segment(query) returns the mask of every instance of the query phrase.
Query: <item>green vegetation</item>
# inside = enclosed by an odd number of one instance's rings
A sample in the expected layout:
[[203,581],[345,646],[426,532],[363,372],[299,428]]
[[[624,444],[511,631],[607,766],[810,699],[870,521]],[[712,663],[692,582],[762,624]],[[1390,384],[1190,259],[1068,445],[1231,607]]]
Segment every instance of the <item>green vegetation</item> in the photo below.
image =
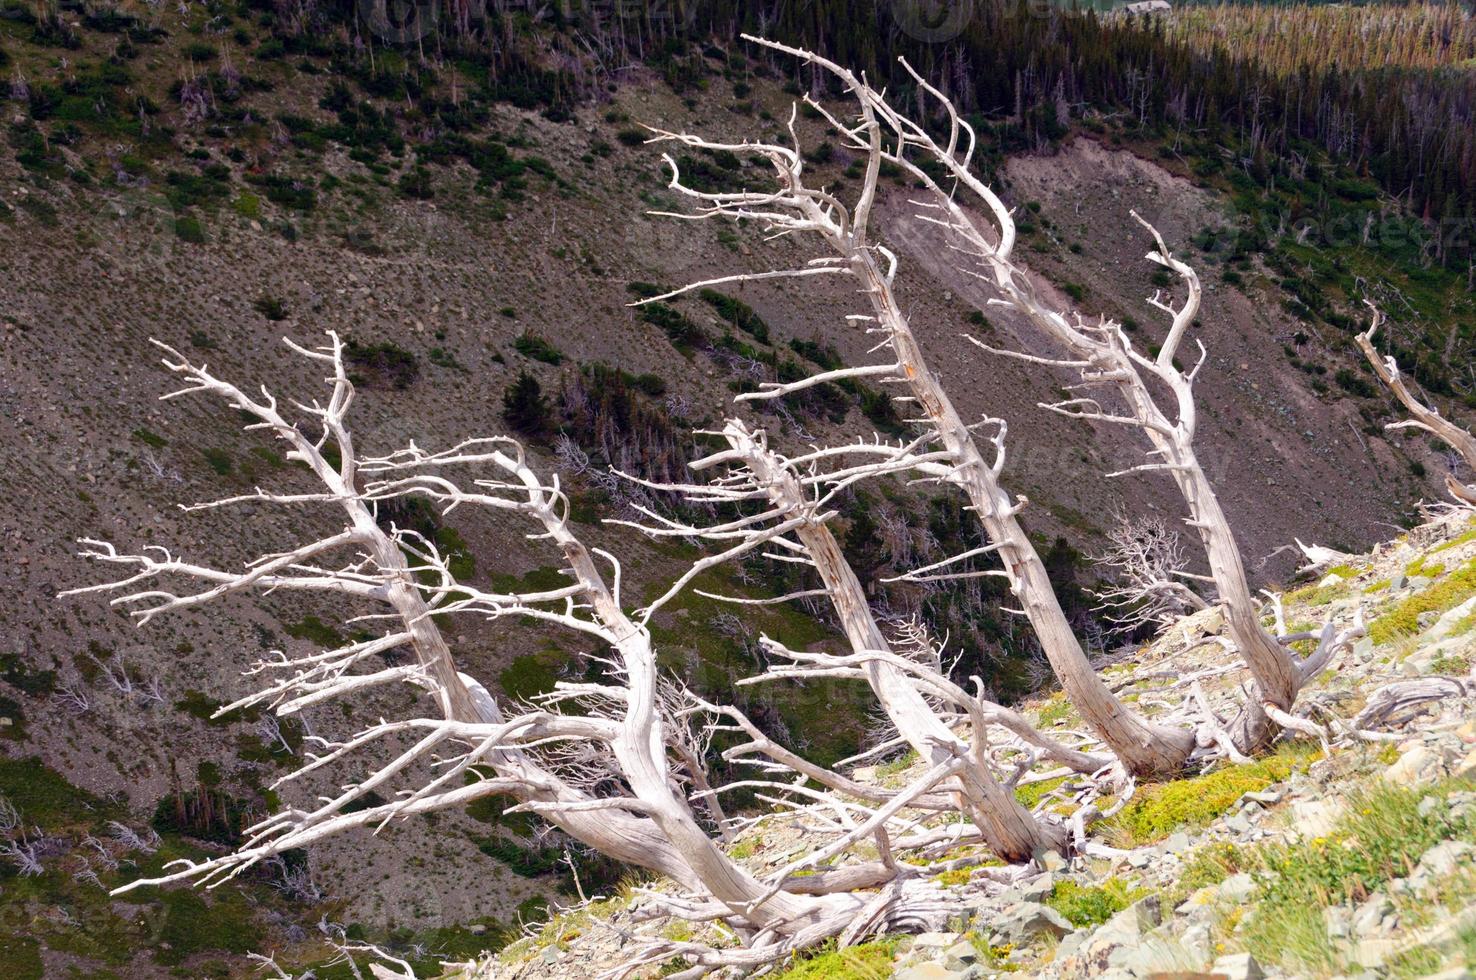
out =
[[11,980],[44,980],[44,966],[39,943],[36,939],[7,930],[0,938],[0,974]]
[[503,395],[503,418],[514,430],[526,436],[537,437],[546,433],[551,417],[548,402],[537,379],[523,370]]
[[1057,778],[1024,784],[1017,787],[1015,791],[1016,798],[1024,807],[1033,808],[1047,794],[1062,784],[1070,777],[1064,776]]
[[836,950],[833,940],[813,953],[798,961],[788,969],[775,975],[776,980],[881,980],[892,975],[892,967],[898,940],[884,939]]
[[1421,628],[1420,617],[1426,613],[1442,613],[1460,604],[1476,593],[1476,561],[1472,561],[1421,591],[1400,601],[1391,609],[1375,618],[1369,625],[1369,635],[1375,644],[1383,644],[1395,639],[1415,635]]
[[286,633],[294,638],[307,640],[317,645],[327,648],[335,648],[343,644],[343,638],[335,629],[324,623],[316,615],[309,615],[296,623],[283,626]]
[[1251,853],[1250,864],[1260,887],[1251,913],[1245,921],[1243,936],[1248,949],[1265,962],[1283,962],[1313,972],[1341,973],[1341,956],[1328,934],[1322,910],[1333,904],[1359,902],[1397,877],[1408,875],[1424,852],[1444,840],[1476,841],[1476,816],[1453,818],[1446,806],[1420,807],[1421,800],[1473,786],[1468,782],[1450,782],[1418,790],[1398,788],[1379,782],[1350,797],[1348,813],[1328,836],[1261,848]]
[[57,677],[55,669],[37,669],[19,654],[0,654],[0,680],[14,688],[23,694],[32,697],[47,697],[55,690]]
[[388,341],[370,345],[362,345],[350,337],[345,344],[344,355],[347,366],[351,369],[349,377],[356,385],[375,386],[387,386],[397,390],[403,390],[416,381],[419,375],[419,362],[414,354]]
[[281,299],[271,295],[265,294],[252,302],[252,307],[268,320],[275,322],[285,320],[288,315],[287,307]]
[[160,944],[155,955],[160,962],[169,965],[182,963],[191,956],[208,951],[218,951],[242,955],[255,949],[257,927],[252,909],[238,893],[215,894],[208,904],[195,889],[167,889],[159,895],[165,910],[160,929]]
[[706,332],[682,313],[666,303],[653,302],[637,308],[641,319],[658,327],[664,332],[674,347],[683,352],[689,352],[707,339]]
[[206,448],[202,453],[207,463],[218,475],[223,476],[229,475],[233,469],[233,462],[229,453],[224,450],[216,448]]
[[514,350],[526,357],[553,365],[559,365],[564,359],[564,354],[541,336],[525,331],[514,340]]
[[569,661],[569,654],[556,646],[551,646],[537,653],[520,655],[498,675],[498,683],[506,697],[515,700],[526,701],[538,695],[552,691],[560,676],[559,670]]
[[1259,791],[1288,777],[1293,770],[1309,762],[1314,750],[1304,745],[1292,743],[1282,747],[1275,755],[1244,765],[1226,765],[1206,775],[1140,787],[1132,800],[1105,825],[1119,830],[1135,845],[1160,840],[1180,828],[1202,826],[1222,814],[1246,793]]
[[77,822],[89,823],[96,818],[91,815],[118,815],[118,809],[107,804],[99,798],[71,784],[62,776],[44,765],[38,757],[16,758],[0,756],[0,793],[18,809],[28,823],[40,825],[51,831],[58,831]]
[[706,287],[699,292],[699,297],[713,307],[724,318],[762,343],[769,343],[769,328],[763,319],[750,307],[741,301]]
[[156,434],[145,428],[141,427],[133,431],[133,435],[147,445],[154,449],[161,449],[167,445],[167,440],[163,437]]
[[1100,885],[1084,885],[1072,879],[1058,880],[1044,903],[1059,912],[1074,925],[1080,928],[1100,925],[1139,899],[1149,894],[1146,890],[1130,888],[1124,881],[1113,878]]

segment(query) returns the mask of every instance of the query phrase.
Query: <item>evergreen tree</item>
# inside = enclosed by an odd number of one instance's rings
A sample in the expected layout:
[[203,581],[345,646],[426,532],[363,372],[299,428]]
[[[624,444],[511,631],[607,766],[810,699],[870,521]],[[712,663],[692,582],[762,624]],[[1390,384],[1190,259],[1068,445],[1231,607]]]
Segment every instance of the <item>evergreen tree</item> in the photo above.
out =
[[503,394],[503,418],[515,431],[528,436],[541,436],[546,432],[550,418],[549,405],[536,378],[525,371],[521,371],[514,383]]

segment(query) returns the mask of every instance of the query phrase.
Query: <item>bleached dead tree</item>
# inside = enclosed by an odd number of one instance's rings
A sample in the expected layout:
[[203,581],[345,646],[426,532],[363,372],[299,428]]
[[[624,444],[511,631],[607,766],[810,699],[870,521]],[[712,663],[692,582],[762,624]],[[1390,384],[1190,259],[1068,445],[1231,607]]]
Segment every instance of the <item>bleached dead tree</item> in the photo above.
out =
[[1186,613],[1207,609],[1209,604],[1183,581],[1187,576],[1187,560],[1177,534],[1159,517],[1134,518],[1120,514],[1107,534],[1111,548],[1094,561],[1115,573],[1116,582],[1094,593],[1102,604],[1097,608],[1121,630],[1130,631],[1147,625],[1163,626],[1173,622]]
[[[1471,472],[1476,473],[1476,436],[1440,414],[1438,408],[1419,399],[1409,388],[1395,358],[1391,355],[1381,357],[1373,344],[1374,335],[1385,319],[1381,311],[1371,302],[1366,302],[1372,312],[1372,322],[1366,331],[1357,335],[1355,339],[1376,375],[1411,415],[1409,419],[1387,425],[1387,429],[1415,428],[1429,432],[1446,442],[1462,458]],[[1447,492],[1460,503],[1467,506],[1476,506],[1476,487],[1457,480],[1453,474],[1447,473],[1445,481]]]
[[[974,430],[995,420],[965,423],[930,367],[893,290],[898,258],[873,238],[869,226],[883,162],[922,174],[907,152],[927,137],[920,126],[895,112],[869,85],[846,69],[812,53],[746,35],[746,39],[789,54],[837,78],[856,100],[859,122],[845,125],[812,101],[849,144],[866,155],[861,191],[848,204],[824,189],[807,186],[792,114],[790,124],[791,146],[755,142],[723,143],[693,135],[654,130],[656,140],[704,150],[725,151],[769,162],[777,184],[772,190],[703,192],[684,183],[676,160],[666,154],[671,188],[695,203],[696,213],[668,215],[688,219],[752,220],[776,235],[805,235],[820,239],[832,253],[799,268],[733,275],[691,284],[647,302],[722,283],[784,278],[847,277],[858,284],[871,312],[848,316],[881,338],[875,349],[888,354],[884,363],[826,371],[792,383],[769,383],[740,399],[775,399],[827,381],[868,378],[903,387],[920,416],[915,420],[946,455],[933,471],[937,479],[964,491],[1055,674],[1082,717],[1134,775],[1174,772],[1182,767],[1197,743],[1189,728],[1149,721],[1113,695],[1092,667],[1055,594],[1043,561],[1017,518],[1027,501],[1012,499],[1000,482],[1005,428],[998,422],[995,460],[986,460],[975,439]],[[957,152],[961,123],[956,119],[946,155]],[[963,149],[965,173],[972,141]]]
[[[864,678],[903,740],[932,766],[953,765],[958,771],[951,785],[959,806],[987,845],[1006,861],[1026,860],[1043,850],[1065,850],[1066,828],[1048,816],[1034,816],[1013,797],[1014,782],[1042,758],[1087,774],[1108,768],[1113,757],[1065,746],[1037,731],[1026,719],[977,693],[983,682],[975,677],[976,694],[965,691],[942,672],[935,659],[899,655],[872,612],[864,589],[827,523],[836,513],[826,508],[839,493],[856,482],[946,461],[947,454],[922,452],[918,441],[892,446],[876,443],[820,449],[791,461],[770,447],[765,433],[731,418],[720,433],[730,448],[689,464],[696,471],[723,469],[708,485],[661,486],[701,505],[730,505],[758,500],[764,509],[718,525],[699,527],[649,512],[645,532],[659,536],[698,537],[724,544],[727,550],[698,564],[697,571],[762,546],[777,560],[802,562],[814,568],[823,587],[762,602],[789,601],[804,596],[824,596],[831,603],[852,650],[848,655],[792,650],[764,636],[760,643],[777,662],[764,676],[739,683],[768,679]],[[1002,779],[990,739],[1002,735],[995,747],[1012,749],[1018,767],[1012,776]],[[941,706],[962,719],[970,735],[958,736]],[[930,565],[911,574],[915,580],[948,577]],[[754,601],[703,593],[712,598],[742,604]],[[859,451],[862,460],[845,466],[845,457]],[[999,572],[965,572],[974,576]]]
[[[992,302],[1015,308],[1068,353],[1062,358],[981,348],[1043,366],[1063,367],[1077,373],[1076,393],[1105,393],[1121,407],[1104,407],[1100,397],[1084,394],[1041,406],[1070,417],[1137,428],[1145,434],[1153,461],[1118,472],[1168,472],[1181,492],[1204,549],[1231,639],[1256,685],[1227,732],[1241,754],[1263,745],[1278,725],[1305,730],[1307,724],[1291,714],[1298,690],[1326,665],[1332,650],[1299,661],[1288,643],[1265,629],[1233,532],[1193,446],[1197,419],[1193,388],[1205,355],[1186,373],[1174,360],[1199,310],[1200,286],[1195,270],[1172,255],[1159,233],[1143,222],[1158,248],[1147,256],[1182,278],[1188,295],[1177,308],[1159,294],[1149,302],[1172,316],[1172,327],[1155,357],[1138,353],[1122,326],[1101,316],[1095,323],[1049,306],[1011,256],[1015,239],[1014,218],[997,194],[970,171],[975,135],[946,97],[901,61],[923,95],[936,101],[949,127],[945,143],[935,139],[924,125],[896,111],[867,81],[811,52],[759,41],[828,70],[857,102],[858,120],[848,126],[811,100],[850,145],[869,159],[862,188],[849,213],[831,194],[803,189],[791,159],[769,155],[792,198],[803,198],[807,230],[821,230],[844,254],[843,264],[821,260],[809,269],[847,269],[862,277],[877,320],[898,360],[889,376],[885,366],[862,371],[904,380],[945,444],[952,448],[949,431],[968,436],[932,375],[916,370],[922,359],[909,330],[903,338],[893,323],[903,318],[889,294],[897,259],[880,245],[865,245],[865,223],[874,202],[881,162],[890,162],[924,190],[920,216],[946,230],[962,271],[981,278],[1002,294]],[[951,479],[965,486],[991,540],[999,546],[1017,593],[1064,688],[1085,717],[1132,770],[1171,766],[1191,744],[1184,731],[1157,725],[1146,751],[1125,743],[1123,727],[1111,714],[1114,706],[1096,675],[1083,673],[1071,652],[1081,648],[1050,592],[1043,565],[1014,542],[1018,527],[1011,510],[989,513],[982,460],[958,456],[963,469]],[[689,192],[707,202],[708,212],[725,204],[767,218],[773,203]],[[986,228],[959,201],[960,196],[980,203],[994,225]],[[1199,740],[1225,735],[1217,718],[1201,718]],[[1170,392],[1164,405],[1149,380]],[[888,258],[884,273],[877,254]]]
[[[261,688],[220,711],[258,704],[284,716],[333,699],[349,705],[374,689],[406,685],[430,692],[437,712],[375,722],[342,742],[310,737],[320,749],[277,785],[386,749],[392,757],[308,810],[287,806],[247,830],[247,840],[235,852],[208,860],[172,862],[159,877],[133,882],[119,890],[188,879],[217,884],[262,861],[352,828],[371,827],[505,793],[582,843],[623,863],[657,871],[678,885],[682,894],[653,899],[664,914],[726,922],[745,944],[735,949],[680,948],[698,973],[722,966],[758,966],[833,935],[850,942],[893,920],[935,925],[955,910],[921,871],[897,861],[886,844],[888,827],[904,809],[923,804],[962,763],[937,764],[900,793],[861,792],[853,799],[823,796],[812,809],[839,809],[848,819],[832,826],[813,850],[762,881],[734,862],[701,824],[680,788],[695,742],[672,734],[698,712],[742,718],[735,710],[670,696],[658,675],[648,624],[660,601],[633,615],[622,606],[620,562],[611,554],[584,546],[567,523],[568,502],[555,480],[545,484],[512,439],[474,439],[437,454],[412,447],[385,457],[360,459],[346,420],[353,396],[337,335],[325,348],[290,348],[328,370],[329,400],[295,404],[302,421],[284,416],[266,388],[255,398],[164,345],[166,366],[186,382],[166,400],[193,393],[212,394],[255,420],[247,426],[286,443],[286,458],[306,464],[318,486],[305,490],[262,490],[189,508],[210,510],[244,502],[316,507],[344,522],[342,529],[285,552],[261,555],[235,571],[182,560],[155,545],[131,555],[106,542],[86,540],[83,555],[124,571],[120,579],[70,593],[108,592],[143,625],[163,614],[192,609],[233,593],[308,592],[343,601],[356,621],[389,623],[383,635],[292,658],[278,651],[246,672],[263,678]],[[437,620],[456,613],[519,619],[580,632],[612,650],[604,681],[562,685],[538,705],[504,705],[456,665]],[[490,593],[455,579],[435,544],[413,531],[379,524],[377,505],[415,495],[444,508],[481,507],[530,522],[530,537],[559,551],[570,584],[538,593]],[[796,775],[850,790],[850,782],[766,742],[752,746],[791,782],[766,781],[772,790],[801,792]],[[793,873],[837,858],[862,840],[877,843],[884,859],[815,882]],[[388,791],[397,781],[410,783],[388,803],[356,809],[372,791]],[[466,490],[446,475],[468,466],[491,471]],[[374,656],[406,647],[414,658],[386,667],[372,666]],[[854,891],[886,885],[880,897]],[[580,715],[559,711],[567,703],[579,703]],[[631,962],[656,955],[644,946]]]

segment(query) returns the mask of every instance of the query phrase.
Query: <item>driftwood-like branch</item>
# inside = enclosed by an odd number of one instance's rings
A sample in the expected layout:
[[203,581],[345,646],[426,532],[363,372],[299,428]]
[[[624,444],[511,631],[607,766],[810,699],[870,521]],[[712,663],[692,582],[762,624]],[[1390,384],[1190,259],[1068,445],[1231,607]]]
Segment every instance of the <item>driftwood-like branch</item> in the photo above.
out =
[[[812,52],[746,35],[746,39],[794,57],[837,80],[854,98],[858,122],[840,129],[849,148],[866,156],[862,185],[848,205],[827,191],[806,185],[803,156],[792,147],[765,143],[721,143],[684,133],[656,132],[656,139],[702,149],[725,149],[770,163],[777,186],[766,191],[704,192],[684,184],[678,169],[671,165],[671,188],[695,204],[697,219],[756,220],[775,235],[803,235],[823,241],[829,256],[813,261],[812,268],[840,271],[855,279],[869,306],[868,331],[878,335],[887,361],[875,370],[896,375],[933,443],[946,456],[939,479],[963,490],[1001,560],[1001,567],[1057,676],[1085,720],[1131,772],[1142,774],[1172,772],[1183,766],[1194,744],[1191,732],[1151,723],[1116,698],[1095,673],[1053,590],[1041,558],[1017,518],[1021,505],[1001,487],[998,451],[993,466],[979,449],[972,426],[960,416],[927,361],[893,288],[897,258],[872,238],[869,227],[883,163],[898,165],[933,189],[938,187],[910,156],[919,149],[959,161],[960,179],[1004,215],[1008,213],[989,188],[967,173],[975,135],[943,96],[914,73],[915,82],[942,105],[950,122],[946,150],[919,124],[893,109],[882,95],[850,71]],[[1006,253],[1014,233],[1013,223],[1001,223]]]
[[[1372,302],[1366,301],[1372,313],[1372,322],[1367,330],[1357,335],[1355,339],[1376,375],[1410,414],[1411,418],[1405,422],[1391,424],[1388,428],[1413,427],[1427,431],[1443,440],[1458,454],[1472,473],[1476,475],[1476,437],[1466,429],[1441,415],[1436,407],[1421,400],[1410,390],[1394,356],[1381,357],[1372,343],[1375,334],[1384,321],[1384,315]],[[1476,486],[1458,481],[1453,474],[1446,474],[1446,489],[1459,503],[1468,506],[1476,506]]]
[[[122,890],[190,878],[218,884],[257,863],[338,833],[459,806],[495,793],[513,797],[513,809],[537,813],[582,843],[621,862],[658,871],[716,908],[736,928],[792,937],[836,935],[870,902],[837,878],[835,894],[796,894],[780,883],[760,881],[736,864],[700,824],[680,787],[686,782],[718,825],[727,824],[705,772],[706,737],[686,726],[693,704],[658,675],[649,630],[621,606],[619,561],[607,553],[586,548],[568,527],[567,502],[557,483],[537,475],[515,441],[480,438],[436,454],[412,447],[384,457],[361,459],[344,418],[354,398],[336,335],[325,349],[295,351],[330,368],[329,401],[297,406],[323,433],[281,415],[270,393],[253,398],[167,347],[167,367],[187,380],[182,392],[212,393],[255,419],[251,426],[287,443],[290,457],[306,464],[324,490],[309,494],[257,491],[251,499],[328,505],[346,517],[345,528],[285,553],[261,556],[234,572],[183,561],[158,548],[127,555],[105,542],[86,542],[85,556],[125,571],[115,582],[76,591],[113,591],[141,622],[235,593],[293,590],[338,593],[364,606],[387,606],[394,627],[383,635],[300,656],[275,653],[246,672],[264,679],[258,691],[231,706],[262,705],[282,715],[328,700],[351,701],[370,687],[391,684],[420,686],[434,694],[439,716],[380,721],[341,743],[313,737],[300,765],[281,784],[388,747],[389,757],[311,809],[284,808],[252,826],[240,848],[219,858],[174,862],[158,877],[125,885]],[[537,707],[505,706],[455,665],[437,620],[456,613],[525,618],[597,636],[614,647],[612,679],[602,684],[560,686]],[[456,580],[432,542],[377,520],[379,503],[406,497],[426,498],[449,512],[463,506],[488,507],[531,523],[532,538],[551,544],[561,554],[570,585],[538,592],[499,595]],[[889,799],[864,807],[863,826],[887,821],[911,800]],[[402,647],[414,654],[409,664],[368,668],[369,660]],[[490,473],[465,491],[445,474],[470,466]],[[825,846],[838,855],[853,839],[837,831]],[[770,743],[769,764],[792,758]],[[584,706],[579,714],[559,713],[567,700]],[[388,801],[364,808],[371,793]]]

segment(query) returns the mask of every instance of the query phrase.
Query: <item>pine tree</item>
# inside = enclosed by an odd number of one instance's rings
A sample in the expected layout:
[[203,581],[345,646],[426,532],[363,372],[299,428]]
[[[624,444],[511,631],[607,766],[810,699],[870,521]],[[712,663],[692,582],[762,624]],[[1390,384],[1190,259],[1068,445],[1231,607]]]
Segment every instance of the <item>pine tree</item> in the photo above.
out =
[[550,419],[549,405],[536,378],[522,370],[514,382],[503,394],[503,417],[514,430],[528,436],[540,436],[546,432]]

